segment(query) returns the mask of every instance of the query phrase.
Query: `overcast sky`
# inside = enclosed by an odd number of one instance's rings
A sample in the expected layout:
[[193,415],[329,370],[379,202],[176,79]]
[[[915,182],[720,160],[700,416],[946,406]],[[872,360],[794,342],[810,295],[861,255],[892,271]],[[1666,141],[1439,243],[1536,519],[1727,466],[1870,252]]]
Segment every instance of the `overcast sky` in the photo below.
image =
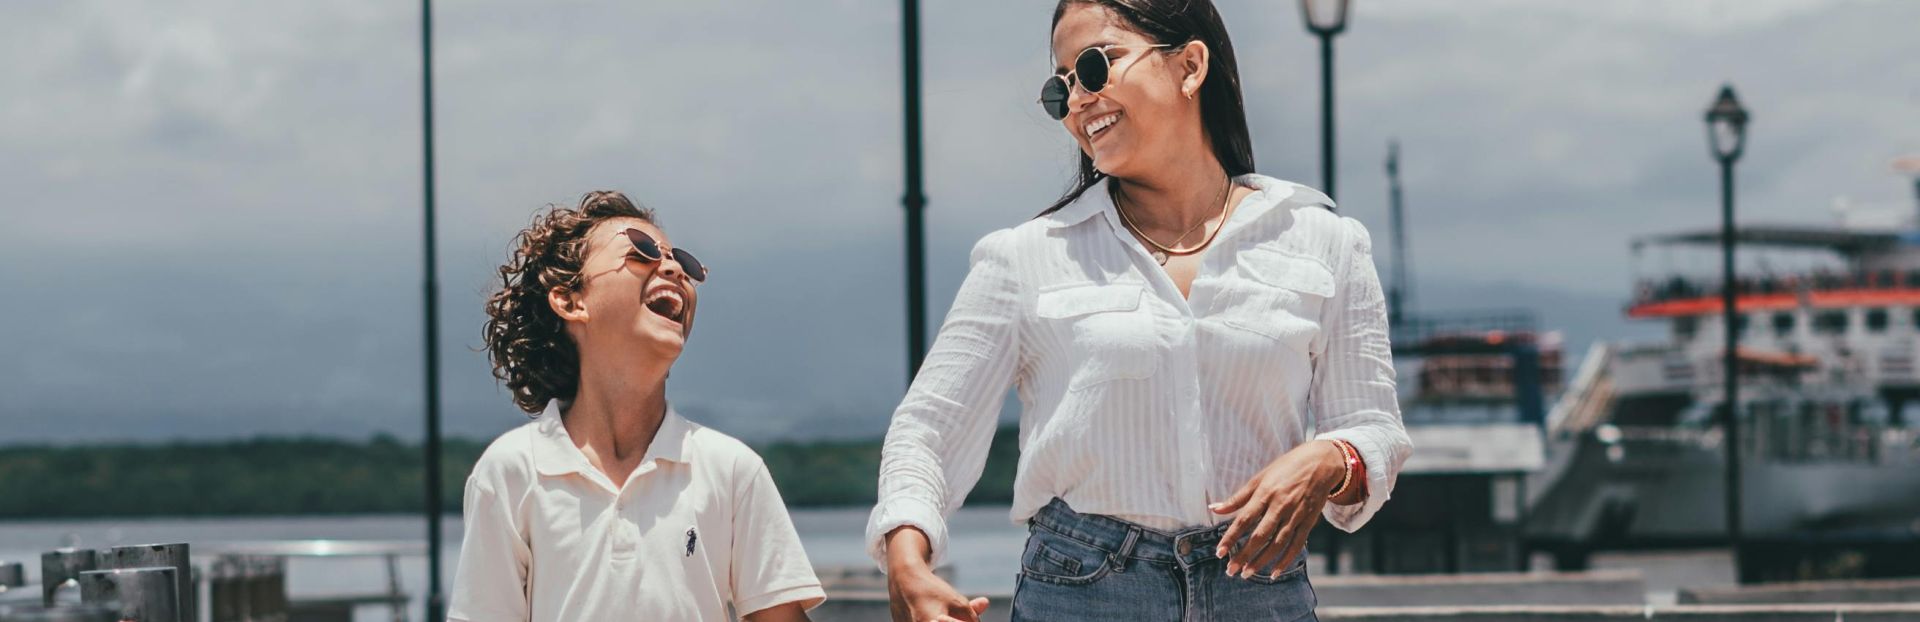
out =
[[[23,0],[0,5],[0,210],[0,443],[295,434],[418,436],[421,398],[419,24],[416,4],[380,0],[135,2]],[[482,301],[509,239],[537,208],[600,188],[620,189],[658,209],[675,240],[717,267],[703,297],[699,327],[669,389],[688,414],[751,440],[803,434],[879,435],[905,384],[897,3],[878,0],[717,0],[701,2],[444,2],[437,8],[436,57],[445,406],[449,434],[487,437],[525,420],[491,379],[478,348]],[[1384,145],[1400,139],[1419,308],[1531,307],[1577,342],[1649,332],[1617,319],[1631,281],[1627,244],[1634,235],[1717,224],[1717,183],[1700,116],[1721,82],[1732,81],[1754,116],[1748,156],[1740,163],[1740,216],[1751,221],[1830,223],[1834,199],[1912,211],[1912,189],[1887,163],[1920,149],[1920,3],[1892,1],[1358,1],[1338,48],[1341,211],[1365,222],[1386,246]],[[1065,186],[1073,152],[1065,133],[1032,103],[1047,63],[1049,2],[927,1],[923,13],[931,314],[936,326],[965,270],[966,249],[982,234],[1032,216]],[[1260,171],[1317,184],[1318,58],[1294,2],[1221,0],[1242,69]]]

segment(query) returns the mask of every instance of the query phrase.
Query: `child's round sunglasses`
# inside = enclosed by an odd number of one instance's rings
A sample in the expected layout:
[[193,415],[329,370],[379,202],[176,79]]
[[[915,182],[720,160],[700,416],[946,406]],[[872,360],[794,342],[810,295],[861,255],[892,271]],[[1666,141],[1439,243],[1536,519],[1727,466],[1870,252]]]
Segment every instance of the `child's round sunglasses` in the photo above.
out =
[[665,249],[654,239],[646,233],[636,228],[628,228],[622,232],[641,256],[651,262],[659,262],[670,253],[688,275],[697,282],[704,282],[708,275],[708,268],[691,254],[683,249],[675,248]]

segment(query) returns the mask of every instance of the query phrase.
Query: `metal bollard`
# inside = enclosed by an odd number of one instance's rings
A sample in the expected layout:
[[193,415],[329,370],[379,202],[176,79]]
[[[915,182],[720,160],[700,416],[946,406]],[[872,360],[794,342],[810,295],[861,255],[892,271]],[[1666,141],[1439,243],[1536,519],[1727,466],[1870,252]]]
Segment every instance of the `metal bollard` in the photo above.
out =
[[224,555],[217,558],[211,566],[208,576],[211,622],[245,622],[243,577],[238,556]]
[[255,617],[256,622],[287,622],[289,610],[286,588],[286,559],[278,557],[262,556],[256,558],[254,567],[257,574],[255,581],[256,611],[261,612]]
[[98,566],[102,569],[166,567],[174,569],[176,616],[181,621],[197,621],[196,591],[193,581],[189,545],[185,543],[122,546],[102,551]]
[[286,592],[286,559],[273,556],[224,555],[215,560],[209,578],[212,622],[284,622],[291,613]]
[[110,608],[88,605],[72,604],[53,607],[26,605],[0,605],[0,622],[118,622],[118,615]]
[[9,591],[26,585],[23,564],[16,562],[0,563],[0,595]]
[[122,568],[82,572],[80,580],[83,600],[86,604],[110,606],[116,610],[121,622],[193,622],[180,616],[175,569],[170,567],[150,567],[146,568]]
[[73,600],[77,600],[79,572],[98,569],[98,556],[97,551],[90,549],[62,548],[41,555],[41,569],[42,605],[49,608],[55,607],[61,589],[71,590]]

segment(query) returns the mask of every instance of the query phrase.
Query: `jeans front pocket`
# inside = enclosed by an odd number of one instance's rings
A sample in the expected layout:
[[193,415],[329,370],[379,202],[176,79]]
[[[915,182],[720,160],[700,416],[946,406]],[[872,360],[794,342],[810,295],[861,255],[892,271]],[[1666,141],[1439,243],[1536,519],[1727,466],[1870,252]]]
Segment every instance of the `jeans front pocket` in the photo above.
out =
[[1110,574],[1112,562],[1110,552],[1042,527],[1033,527],[1021,559],[1021,573],[1032,580],[1061,585],[1077,586],[1090,585]]
[[1277,564],[1272,575],[1256,572],[1250,575],[1247,580],[1256,583],[1271,585],[1300,579],[1306,577],[1306,554],[1303,550],[1292,563]]

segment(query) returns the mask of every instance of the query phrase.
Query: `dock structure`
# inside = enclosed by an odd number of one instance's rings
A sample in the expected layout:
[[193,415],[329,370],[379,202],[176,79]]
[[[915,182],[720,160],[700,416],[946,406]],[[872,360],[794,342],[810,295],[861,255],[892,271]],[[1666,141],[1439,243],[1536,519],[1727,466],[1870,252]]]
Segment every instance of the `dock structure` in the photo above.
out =
[[[1320,620],[1359,622],[1596,622],[1662,620],[1681,622],[1831,622],[1835,620],[1881,622],[1920,620],[1920,580],[1821,583],[1683,591],[1680,604],[1647,605],[1642,577],[1636,570],[1569,573],[1498,573],[1449,575],[1351,576],[1313,578]],[[887,593],[882,587],[830,591],[827,602],[811,613],[815,619],[855,622],[883,622],[889,620]],[[981,622],[999,622],[1009,620],[1012,594],[983,594],[993,603]]]

